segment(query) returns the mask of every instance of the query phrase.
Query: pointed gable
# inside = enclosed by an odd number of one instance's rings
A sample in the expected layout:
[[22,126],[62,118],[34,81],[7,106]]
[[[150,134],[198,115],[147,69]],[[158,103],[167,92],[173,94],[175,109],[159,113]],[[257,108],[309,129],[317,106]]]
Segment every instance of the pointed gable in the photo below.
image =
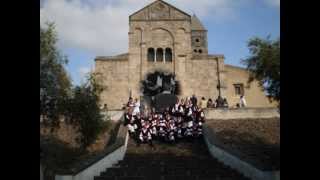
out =
[[190,20],[191,16],[188,14],[169,4],[161,0],[157,0],[152,3],[148,5],[140,10],[130,15],[129,19],[132,20],[169,20],[173,20],[177,19],[182,20]]
[[201,22],[196,16],[197,15],[193,15],[191,19],[191,30],[199,30],[206,31],[205,27],[203,26]]

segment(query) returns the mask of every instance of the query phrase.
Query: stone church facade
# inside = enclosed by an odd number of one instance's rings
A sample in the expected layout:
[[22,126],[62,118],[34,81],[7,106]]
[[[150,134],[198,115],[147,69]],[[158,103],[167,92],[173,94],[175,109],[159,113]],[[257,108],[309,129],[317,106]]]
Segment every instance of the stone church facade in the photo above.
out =
[[99,56],[95,58],[95,73],[99,75],[101,81],[105,88],[101,95],[101,104],[107,104],[109,109],[120,109],[124,103],[126,103],[130,95],[135,98],[142,96],[140,82],[145,79],[147,74],[158,71],[174,74],[181,87],[181,91],[179,97],[186,97],[195,94],[198,98],[203,97],[215,100],[220,93],[222,97],[226,97],[230,106],[235,106],[239,101],[240,94],[244,94],[249,107],[273,107],[257,82],[247,83],[249,74],[244,68],[232,66],[224,63],[224,55],[220,54],[208,54],[207,30],[195,15],[192,16],[161,0],[157,0],[129,16],[129,48],[128,53],[112,56]]

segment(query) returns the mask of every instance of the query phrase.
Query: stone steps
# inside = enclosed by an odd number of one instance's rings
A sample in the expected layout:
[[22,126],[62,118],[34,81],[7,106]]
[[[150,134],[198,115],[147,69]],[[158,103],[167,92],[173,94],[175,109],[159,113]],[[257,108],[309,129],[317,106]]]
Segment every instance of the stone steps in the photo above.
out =
[[220,163],[207,152],[206,147],[202,141],[198,141],[190,143],[183,143],[175,145],[155,144],[157,151],[154,151],[146,145],[136,146],[132,140],[129,140],[128,146],[128,150],[123,160],[118,162],[114,167],[108,169],[100,174],[100,176],[94,178],[94,180],[208,180],[232,180],[230,179],[239,180],[248,180],[235,171],[227,167]]

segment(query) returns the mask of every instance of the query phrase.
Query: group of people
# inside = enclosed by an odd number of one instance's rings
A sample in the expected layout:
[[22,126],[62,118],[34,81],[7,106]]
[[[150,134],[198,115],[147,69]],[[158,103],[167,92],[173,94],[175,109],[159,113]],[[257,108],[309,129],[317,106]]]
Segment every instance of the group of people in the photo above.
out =
[[[218,97],[214,102],[210,97],[207,101],[204,97],[201,98],[200,105],[203,108],[229,108],[229,106],[228,102],[226,98],[221,98],[223,97],[219,96]],[[246,101],[243,95],[241,95],[240,98],[239,103],[236,104],[236,107],[239,108],[245,107],[247,106]]]
[[155,110],[148,111],[148,109],[140,112],[139,109],[140,104],[137,98],[134,102],[131,97],[127,105],[127,110],[125,114],[125,125],[128,127],[129,135],[137,141],[138,145],[142,143],[148,143],[151,145],[154,140],[158,140],[160,141],[174,143],[184,138],[191,140],[198,137],[202,136],[202,126],[205,121],[205,115],[202,108],[197,105],[193,98],[182,99],[177,101],[172,107],[167,107],[164,112],[155,112]]

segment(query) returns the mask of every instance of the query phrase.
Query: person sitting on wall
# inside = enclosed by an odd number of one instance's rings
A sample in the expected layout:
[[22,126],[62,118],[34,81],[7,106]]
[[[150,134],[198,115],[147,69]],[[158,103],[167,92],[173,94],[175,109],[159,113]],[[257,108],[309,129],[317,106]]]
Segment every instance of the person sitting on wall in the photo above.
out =
[[107,111],[107,104],[105,104],[101,107],[101,111]]
[[209,98],[207,102],[207,106],[206,104],[207,108],[213,108],[213,102],[211,98]]
[[197,104],[197,99],[194,93],[191,98],[190,99],[190,100],[192,104],[192,106],[196,106]]
[[228,108],[229,106],[226,98],[224,98],[223,101],[223,107]]
[[207,106],[207,102],[203,96],[202,98],[199,105],[200,108],[205,109]]
[[216,100],[216,108],[224,107],[223,106],[224,102],[222,96],[221,98],[220,94]]

